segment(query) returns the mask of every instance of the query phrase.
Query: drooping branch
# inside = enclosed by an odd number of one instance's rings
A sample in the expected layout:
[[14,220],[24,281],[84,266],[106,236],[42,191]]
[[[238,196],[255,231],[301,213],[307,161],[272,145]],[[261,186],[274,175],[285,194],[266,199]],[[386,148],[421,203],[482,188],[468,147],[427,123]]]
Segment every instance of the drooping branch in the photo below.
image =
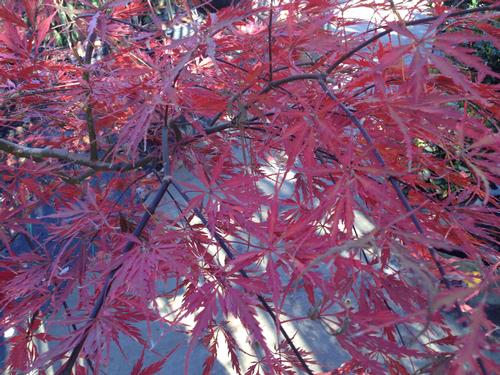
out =
[[[262,295],[258,294],[257,298],[262,305],[267,314],[270,316],[273,322],[279,329],[288,345],[302,366],[304,371],[310,375],[314,374],[311,370],[290,336],[278,320],[278,319],[272,308]],[[235,259],[235,255],[231,250],[226,242],[218,233],[214,232],[214,237],[219,245],[227,256],[232,260]],[[172,180],[172,185],[188,204],[190,203],[190,199],[180,187]],[[199,209],[193,207],[193,210],[204,226],[208,228],[208,222]],[[243,268],[238,272],[245,278],[251,278]]]
[[[168,115],[168,105],[165,108],[165,122],[162,133],[162,153],[164,169],[164,176],[158,189],[152,201],[146,209],[141,220],[132,233],[134,237],[139,238],[151,218],[154,214],[172,182],[172,177],[170,174],[169,151],[168,142],[169,144],[168,135],[169,126]],[[111,289],[114,277],[123,264],[120,264],[110,271],[106,277],[103,288],[100,291],[89,318],[90,322],[96,318],[102,309],[106,299]],[[90,331],[90,326],[88,326],[79,341],[73,349],[68,360],[64,365],[61,375],[71,375],[73,367],[76,362]],[[133,240],[129,240],[121,253],[127,253],[131,251],[137,243]]]
[[[309,73],[293,75],[285,78],[269,82],[258,94],[263,95],[285,84],[302,80],[314,80],[318,81],[323,89],[334,101],[339,102],[336,97],[327,86],[327,76],[333,72],[340,65],[358,52],[372,43],[394,31],[393,27],[387,26],[383,26],[387,29],[375,35],[343,55],[332,64],[328,68],[324,73]],[[493,11],[500,11],[500,6],[496,5],[494,6],[480,7],[452,12],[443,16],[436,16],[428,17],[404,23],[405,26],[413,26],[430,23],[441,18],[443,22],[447,19],[475,13]],[[360,122],[344,104],[340,103],[341,108],[360,131],[367,142],[371,147],[375,157],[382,167],[387,165],[381,155],[375,147],[373,141]],[[406,197],[403,193],[398,182],[394,177],[390,176],[388,179],[408,213],[414,225],[419,233],[423,234],[425,231],[413,212],[413,210]],[[429,248],[430,254],[439,272],[443,282],[447,288],[451,287],[450,282],[446,279],[444,269],[437,258],[437,254],[435,248]],[[218,119],[223,115],[220,111],[210,122],[210,129],[215,132],[232,127],[231,124],[215,125]],[[240,98],[249,88],[247,87],[241,92],[233,97],[230,101]]]
[[[206,129],[204,134],[199,133],[181,142],[184,146],[202,138],[206,135],[216,134],[217,133],[226,130],[234,129],[237,126],[231,122],[224,122]],[[317,159],[322,163],[325,157],[332,161],[339,162],[338,158],[331,152],[319,147],[314,150]],[[450,250],[443,248],[433,248],[437,253],[454,256],[461,258],[468,258],[467,254],[457,249]],[[245,129],[252,130],[265,133],[269,130],[264,126],[257,127],[254,122],[259,118],[255,117],[248,121],[247,125],[245,125]],[[403,185],[407,188],[412,189],[416,189],[412,186],[406,183],[400,179],[395,177],[390,177],[399,185]],[[483,257],[482,260],[483,264],[490,266],[491,262]],[[274,113],[268,113],[269,116]],[[423,192],[417,189],[416,191]],[[421,226],[418,222],[417,225]]]
[[[167,177],[163,179],[161,184],[155,195],[153,200],[146,209],[141,220],[133,232],[134,237],[139,238],[150,219],[154,214],[160,203],[166,193],[168,188],[171,183],[171,178]],[[106,299],[111,289],[114,277],[121,267],[121,263],[111,271],[106,277],[103,288],[100,291],[88,320],[91,322],[96,318],[103,307]],[[91,327],[89,325],[72,351],[69,359],[63,366],[62,371],[59,372],[60,375],[71,375],[73,366],[76,362],[86,340]],[[122,252],[125,253],[131,251],[136,243],[136,241],[129,240],[126,244]]]
[[93,161],[89,160],[89,155],[85,153],[72,153],[65,149],[39,148],[29,147],[15,143],[0,138],[0,150],[13,155],[20,157],[30,158],[36,160],[42,160],[52,158],[65,162],[86,166],[95,170],[103,171],[107,170],[112,171],[124,171],[137,169],[155,160],[156,157],[148,156],[133,163],[110,163],[98,161]]
[[[365,140],[371,148],[373,154],[381,167],[385,168],[387,165],[384,159],[378,150],[373,140],[361,122],[344,103],[340,101],[327,85],[326,81],[320,79],[319,83],[327,96],[335,102],[339,104],[338,105],[360,132]],[[405,209],[409,214],[412,221],[415,227],[420,234],[425,234],[425,231],[415,214],[413,209],[394,176],[389,176],[388,179],[393,188],[396,192]],[[441,280],[449,290],[452,286],[446,276],[443,266],[438,260],[436,252],[434,248],[428,248],[430,255],[438,270]]]
[[[363,137],[372,149],[372,152],[379,163],[382,167],[386,167],[385,161],[380,153],[377,149],[372,139],[360,121],[344,103],[340,102],[327,85],[326,81],[320,79],[319,83],[325,92],[331,99],[335,101],[346,114],[354,125],[358,128]],[[404,194],[397,180],[393,177],[389,175],[388,179],[393,188],[396,192],[405,209],[408,213],[413,223],[419,234],[424,235],[427,233],[420,223],[414,212],[408,200]],[[447,289],[451,289],[451,284],[446,275],[444,268],[438,258],[436,249],[433,247],[426,247],[429,253],[433,262],[438,270],[440,277],[440,281],[444,284]],[[459,318],[462,319],[464,315],[457,302],[455,302],[454,310]],[[486,375],[485,367],[481,358],[475,358],[483,375]],[[467,321],[462,323],[467,325]]]
[[[263,95],[288,83],[303,80],[327,80],[327,76],[331,74],[337,67],[361,50],[381,38],[391,33],[394,29],[389,26],[384,26],[387,28],[382,32],[378,33],[352,49],[339,58],[327,68],[325,72],[297,74],[277,80],[269,82],[263,87],[259,93],[259,95]],[[444,16],[443,21],[450,18],[481,12],[496,11],[500,10],[500,6],[490,6],[486,7],[479,7],[450,13]],[[414,26],[429,23],[440,18],[437,16],[433,16],[407,22],[406,21],[405,26]],[[227,101],[231,103],[239,99],[239,98],[252,87],[247,87]],[[216,122],[223,114],[223,112],[219,112],[214,116],[210,122],[209,127],[215,126]]]
[[[480,12],[493,11],[500,11],[500,6],[488,6],[486,7],[478,7],[449,13],[443,16],[436,16],[428,17],[404,23],[405,26],[413,26],[430,23],[437,20],[441,17],[443,17],[443,22],[447,19]],[[375,41],[391,33],[394,29],[389,26],[383,26],[387,30],[376,34],[340,57],[333,63],[328,68],[325,73],[328,75],[332,73],[337,67],[361,50],[371,44]]]
[[[324,79],[324,76],[330,75],[335,69],[348,59],[364,48],[395,30],[389,26],[384,26],[386,30],[376,34],[347,52],[330,65],[327,69],[324,74],[318,73],[303,74],[290,76],[282,79],[270,82],[267,86],[263,88],[260,94],[264,94],[279,86],[292,82],[305,79],[316,80]],[[443,22],[447,19],[480,12],[495,11],[500,11],[500,6],[487,6],[452,12],[444,16]],[[406,21],[405,26],[413,26],[427,24],[437,20],[441,16],[433,16],[407,22]],[[375,28],[369,31],[377,30]]]

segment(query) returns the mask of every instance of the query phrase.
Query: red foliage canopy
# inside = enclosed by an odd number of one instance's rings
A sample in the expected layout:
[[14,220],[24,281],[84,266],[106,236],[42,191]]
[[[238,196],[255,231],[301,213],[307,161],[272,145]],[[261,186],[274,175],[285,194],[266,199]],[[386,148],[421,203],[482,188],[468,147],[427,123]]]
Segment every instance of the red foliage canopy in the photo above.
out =
[[[134,374],[158,374],[173,352],[159,353],[151,346],[155,329],[175,329],[190,334],[185,363],[201,340],[209,352],[202,371],[210,373],[224,341],[235,374],[312,372],[319,369],[342,373],[406,374],[419,372],[494,373],[495,325],[485,314],[498,290],[498,196],[491,190],[499,184],[498,86],[485,82],[500,78],[475,54],[474,43],[485,42],[498,49],[498,1],[473,9],[448,8],[443,2],[362,0],[275,0],[269,5],[230,7],[201,19],[162,16],[161,2],[132,0],[89,1],[7,0],[0,8],[0,230],[0,330],[16,332],[8,340],[7,372],[16,373],[53,366],[61,374],[96,372],[108,363],[112,345],[122,350],[124,335],[144,349],[131,369]],[[330,338],[322,344],[351,359],[335,365],[296,344],[304,321]],[[237,319],[258,349],[252,357],[226,322]],[[277,343],[263,331],[261,311],[275,321]],[[359,12],[375,12],[374,24],[359,18]],[[190,22],[184,37],[174,37],[184,22]],[[160,357],[145,366],[145,350]],[[160,306],[181,300],[167,312]],[[244,356],[253,358],[247,367],[241,360]]]

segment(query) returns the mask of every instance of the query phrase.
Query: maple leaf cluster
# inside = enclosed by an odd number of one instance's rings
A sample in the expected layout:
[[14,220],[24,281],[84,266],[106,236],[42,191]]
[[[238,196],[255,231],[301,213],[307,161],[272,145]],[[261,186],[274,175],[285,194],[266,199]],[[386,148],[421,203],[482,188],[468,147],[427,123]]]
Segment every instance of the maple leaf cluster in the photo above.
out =
[[[498,49],[498,2],[486,1],[476,8],[459,8],[445,1],[305,0],[242,1],[211,14],[194,16],[188,2],[121,0],[98,1],[5,0],[0,7],[0,330],[11,333],[4,343],[8,351],[3,371],[14,374],[52,368],[58,374],[90,374],[108,368],[112,353],[123,351],[125,337],[138,347],[129,371],[134,374],[160,374],[181,345],[160,353],[153,343],[170,335],[185,334],[184,371],[188,373],[193,352],[200,346],[207,348],[202,373],[212,373],[223,351],[236,374],[351,373],[398,374],[421,373],[491,374],[498,365],[493,354],[498,350],[498,254],[499,116],[498,83],[499,75],[476,54],[475,43],[485,43]],[[315,335],[327,338],[321,345],[332,361],[297,343],[300,336]],[[274,324],[273,335],[266,334],[262,321],[265,316]],[[372,12],[372,23],[360,18],[360,12]],[[234,332],[239,329],[249,337],[246,341]]]

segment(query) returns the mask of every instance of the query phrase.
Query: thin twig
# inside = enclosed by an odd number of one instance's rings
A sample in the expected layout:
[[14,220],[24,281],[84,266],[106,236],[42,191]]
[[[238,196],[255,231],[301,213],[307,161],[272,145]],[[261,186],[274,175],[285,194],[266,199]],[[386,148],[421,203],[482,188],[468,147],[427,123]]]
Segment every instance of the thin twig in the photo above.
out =
[[272,34],[273,12],[273,2],[274,1],[270,0],[269,11],[268,33],[268,52],[269,74],[269,81],[272,82],[273,78],[273,74],[272,53]]
[[250,73],[249,72],[248,70],[233,63],[217,57],[215,59],[216,61],[230,66],[234,68],[242,71],[246,73]]
[[90,103],[90,96],[88,96],[88,102],[85,109],[86,116],[87,122],[87,128],[89,140],[90,148],[90,161],[98,161],[97,135],[96,134],[94,120],[92,107]]
[[164,118],[164,123],[162,129],[162,150],[163,166],[163,170],[164,176],[171,175],[170,165],[169,148],[169,144],[168,137],[170,129],[170,123],[168,110],[170,105],[165,105]]
[[87,153],[72,153],[65,149],[39,148],[29,147],[11,142],[4,139],[0,139],[0,150],[19,157],[24,157],[39,160],[43,160],[49,158],[54,158],[63,161],[89,167],[95,170],[124,171],[136,169],[146,165],[157,158],[151,156],[148,156],[132,163],[110,163],[98,161],[90,161]]
[[291,76],[271,82],[259,92],[259,95],[263,95],[272,90],[287,83],[303,80],[320,80],[324,78],[324,75],[320,73],[305,73]]
[[[69,307],[66,301],[63,301],[63,307],[67,316],[71,317],[71,314],[69,310]],[[89,358],[85,358],[85,362],[86,362],[88,367],[90,368],[93,373],[95,373],[94,367],[92,362]],[[72,328],[75,332],[79,330],[78,329],[75,323],[72,323],[71,326]]]
[[143,27],[139,25],[134,24],[128,21],[111,17],[108,19],[114,22],[120,23],[126,25],[135,29],[139,31],[147,32],[151,32],[153,33],[158,31],[156,30],[151,30],[147,28]]
[[76,82],[71,84],[67,84],[63,86],[57,86],[50,88],[46,89],[20,90],[12,93],[8,92],[4,92],[4,101],[8,100],[12,100],[24,97],[30,96],[43,95],[49,93],[55,93],[67,91],[80,87],[80,83]]
[[[86,115],[87,129],[89,139],[90,151],[90,161],[98,161],[98,151],[97,136],[95,128],[93,113],[93,109],[91,103],[91,92],[89,91],[87,98],[87,102],[85,110]],[[94,49],[94,44],[96,40],[97,35],[95,31],[90,35],[88,42],[85,53],[84,62],[87,70],[83,74],[83,79],[88,83],[90,88],[90,70],[89,65],[91,62]]]

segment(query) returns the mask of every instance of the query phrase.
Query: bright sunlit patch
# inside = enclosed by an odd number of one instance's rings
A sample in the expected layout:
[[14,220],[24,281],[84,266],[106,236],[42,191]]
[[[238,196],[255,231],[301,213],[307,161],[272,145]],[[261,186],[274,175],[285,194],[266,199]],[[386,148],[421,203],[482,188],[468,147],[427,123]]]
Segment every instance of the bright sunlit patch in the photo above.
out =
[[15,328],[10,328],[5,331],[4,332],[4,338],[8,339],[9,338],[13,337],[15,333]]
[[210,68],[214,66],[213,60],[209,57],[203,57],[205,58],[200,58],[197,63],[198,68]]
[[258,34],[262,32],[267,29],[267,25],[263,23],[248,22],[240,26],[237,26],[236,29],[243,34],[253,35]]

